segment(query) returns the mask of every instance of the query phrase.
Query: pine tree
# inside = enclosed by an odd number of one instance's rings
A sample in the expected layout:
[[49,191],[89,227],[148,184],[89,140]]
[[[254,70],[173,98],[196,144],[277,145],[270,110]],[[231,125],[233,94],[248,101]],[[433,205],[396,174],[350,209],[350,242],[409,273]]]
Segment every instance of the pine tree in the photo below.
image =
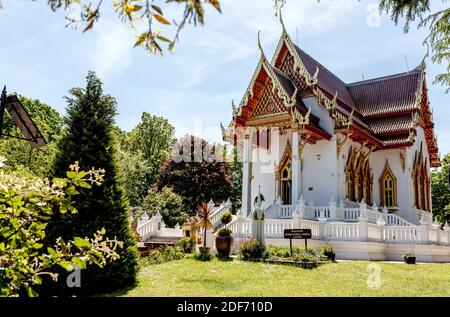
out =
[[116,102],[114,98],[108,95],[103,95],[102,83],[96,76],[94,72],[88,72],[86,89],[75,88],[70,91],[72,97],[65,97],[68,104],[67,130],[58,144],[58,152],[53,163],[54,176],[59,177],[65,175],[69,165],[78,160],[81,170],[87,170],[93,167],[105,169],[104,182],[99,186],[94,186],[88,190],[80,190],[80,195],[76,196],[74,205],[79,212],[75,214],[66,214],[54,217],[47,228],[47,240],[50,245],[59,237],[65,239],[76,236],[90,236],[98,229],[105,228],[108,237],[123,241],[124,245],[120,252],[120,259],[107,265],[104,269],[92,266],[81,272],[81,288],[68,288],[65,284],[66,278],[61,278],[58,288],[50,291],[59,294],[70,294],[87,295],[112,291],[133,285],[136,281],[137,265],[137,253],[128,218],[130,213],[128,203],[125,197],[120,175],[118,151],[114,131],[114,118],[116,114]]

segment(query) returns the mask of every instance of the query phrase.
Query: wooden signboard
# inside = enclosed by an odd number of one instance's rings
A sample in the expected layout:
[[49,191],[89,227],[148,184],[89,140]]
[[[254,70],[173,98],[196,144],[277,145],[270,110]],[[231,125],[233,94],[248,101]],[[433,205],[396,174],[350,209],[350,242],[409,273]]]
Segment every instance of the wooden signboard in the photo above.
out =
[[307,240],[312,238],[312,233],[311,229],[285,229],[284,232],[284,238],[286,239],[290,239],[290,244],[291,254],[292,252],[292,239],[304,239],[305,241],[305,251],[307,248]]

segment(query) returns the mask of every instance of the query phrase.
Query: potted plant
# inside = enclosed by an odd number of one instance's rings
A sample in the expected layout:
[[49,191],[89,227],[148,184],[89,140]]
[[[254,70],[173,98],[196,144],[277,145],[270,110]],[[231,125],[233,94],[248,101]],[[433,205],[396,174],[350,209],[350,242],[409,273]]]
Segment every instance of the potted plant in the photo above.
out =
[[321,248],[320,253],[324,256],[329,260],[334,262],[336,254],[331,244],[325,244],[321,246]]
[[216,248],[219,255],[226,256],[228,257],[231,253],[232,246],[234,240],[232,236],[232,230],[226,227],[232,220],[232,214],[229,212],[227,212],[223,214],[221,218],[221,222],[224,224],[224,228],[221,228],[218,232],[218,234],[215,240],[216,244]]
[[416,256],[412,253],[407,253],[402,257],[404,258],[404,262],[407,264],[416,264]]
[[206,235],[207,229],[209,229],[213,227],[210,218],[213,209],[206,203],[203,203],[198,207],[197,212],[197,223],[198,227],[203,229],[203,246],[199,248],[200,252],[200,253],[204,253],[209,254],[210,250],[210,248],[206,246]]

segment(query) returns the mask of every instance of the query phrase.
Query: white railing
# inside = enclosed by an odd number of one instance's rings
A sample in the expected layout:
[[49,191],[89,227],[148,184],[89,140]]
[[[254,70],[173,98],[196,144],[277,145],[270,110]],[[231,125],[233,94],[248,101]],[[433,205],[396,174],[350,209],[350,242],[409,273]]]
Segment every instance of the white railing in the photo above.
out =
[[277,219],[291,219],[296,207],[295,205],[280,205],[282,204],[275,203],[275,204],[269,207],[265,210],[265,214],[266,218]]
[[357,221],[360,216],[360,208],[343,208],[343,220],[348,221]]
[[330,218],[330,210],[329,206],[324,206],[326,207],[313,207],[314,217],[316,219],[318,219],[320,217]]
[[[369,241],[383,243],[401,243],[446,245],[450,247],[450,229],[447,225],[442,231],[437,225],[423,224],[421,226],[407,225],[387,226],[380,222],[376,224],[369,223],[364,217],[356,222],[334,222],[309,220],[299,217],[292,219],[265,219],[264,226],[265,236],[268,238],[283,238],[284,230],[298,228],[307,229],[311,229],[313,239],[333,241]],[[248,238],[252,236],[252,230],[253,220],[250,218],[238,216],[227,226],[233,231],[233,235],[240,238]]]
[[246,218],[241,221],[240,221],[239,217],[238,217],[228,224],[227,227],[232,230],[233,235],[236,235],[244,237],[248,237],[252,234],[251,230],[252,221],[250,218]]
[[183,231],[178,223],[174,228],[167,228],[161,216],[158,212],[152,218],[148,219],[147,215],[145,214],[144,218],[139,221],[136,229],[142,241],[144,241],[151,237],[183,237]]
[[302,221],[300,227],[302,229],[310,229],[312,233],[312,237],[316,239],[320,239],[321,235],[320,234],[320,225],[317,221],[313,221],[305,220],[306,221]]
[[229,211],[230,207],[226,204],[221,204],[220,206],[216,207],[212,214],[211,213],[210,220],[214,227],[215,226],[221,223],[221,218],[223,215],[224,214]]
[[328,223],[325,227],[326,237],[330,240],[338,240],[359,241],[360,237],[359,223]]
[[283,237],[284,235],[284,230],[287,229],[293,229],[293,221],[291,220],[275,219],[266,219],[264,223],[264,228],[265,236],[268,237]]
[[382,239],[384,242],[395,243],[407,243],[420,242],[420,226],[388,226],[383,228],[382,235]]

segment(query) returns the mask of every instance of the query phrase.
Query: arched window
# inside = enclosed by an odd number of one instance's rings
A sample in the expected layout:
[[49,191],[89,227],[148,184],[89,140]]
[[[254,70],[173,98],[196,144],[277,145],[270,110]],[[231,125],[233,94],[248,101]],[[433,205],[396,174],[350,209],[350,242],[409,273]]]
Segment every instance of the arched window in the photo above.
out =
[[379,181],[380,185],[380,200],[382,206],[391,207],[397,207],[397,181],[395,176],[390,168],[388,160],[386,160],[386,164],[383,172],[381,176]]
[[428,167],[427,160],[424,161],[423,156],[422,145],[421,143],[420,151],[416,151],[413,169],[412,175],[413,179],[415,200],[414,198],[416,208],[428,211],[432,210],[431,209],[430,192],[430,182],[428,174]]

